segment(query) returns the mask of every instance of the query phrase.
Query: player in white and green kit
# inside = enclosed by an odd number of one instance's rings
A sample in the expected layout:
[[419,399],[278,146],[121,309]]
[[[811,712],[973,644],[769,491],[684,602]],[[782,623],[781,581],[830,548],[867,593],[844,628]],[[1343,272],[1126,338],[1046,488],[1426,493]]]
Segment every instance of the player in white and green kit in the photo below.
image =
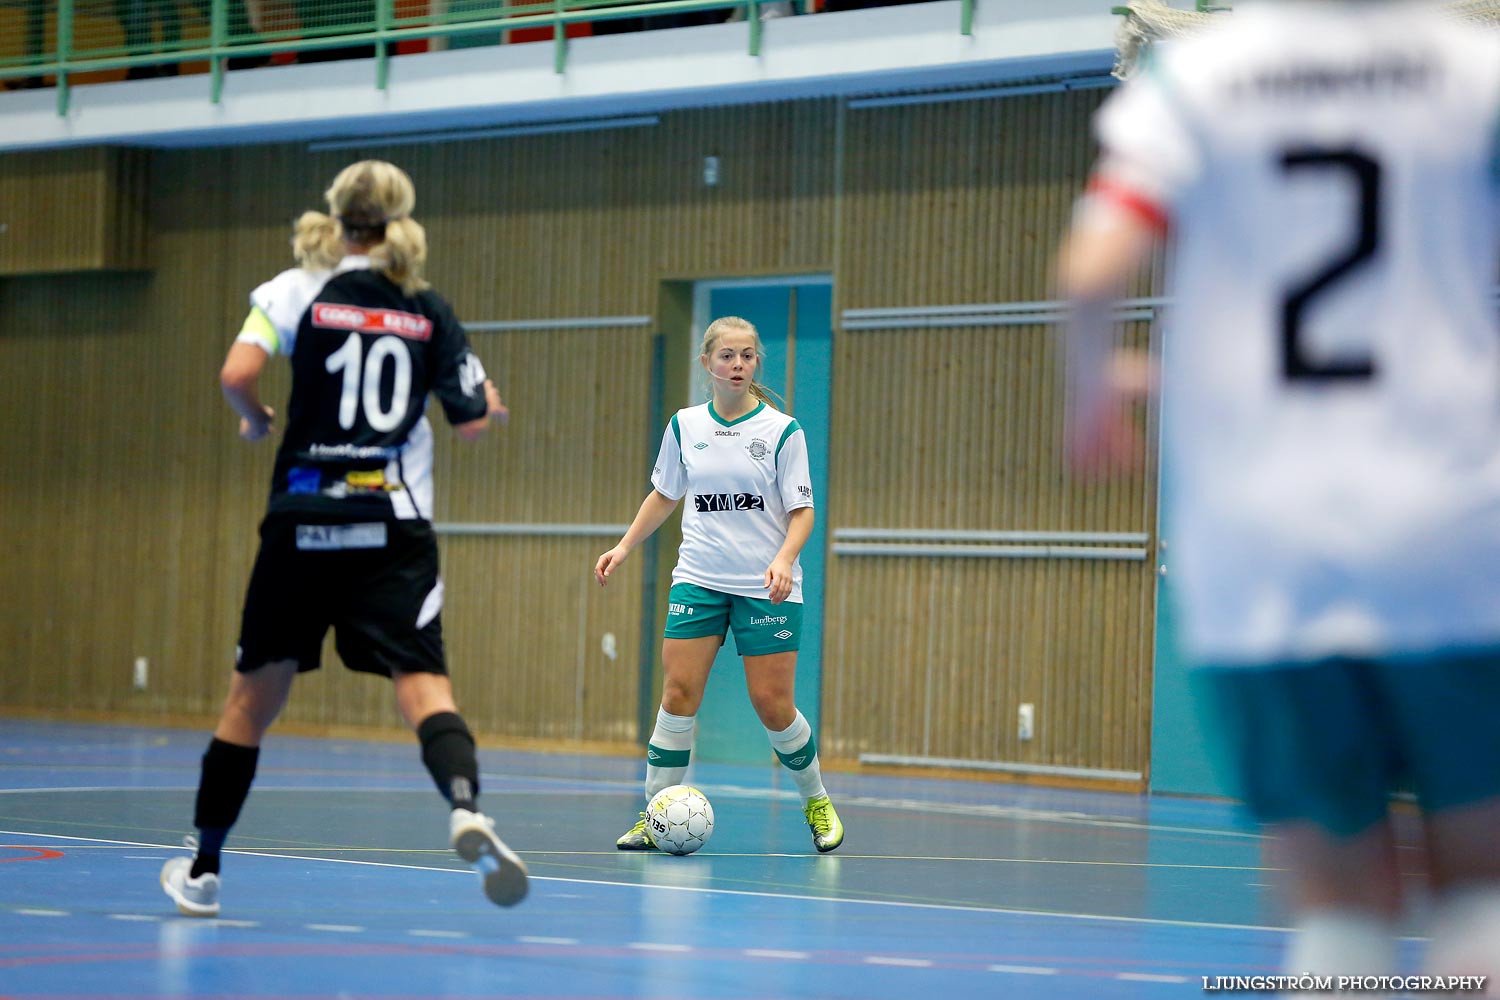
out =
[[1299,933],[1290,939],[1286,973],[1374,976],[1395,973],[1405,892],[1387,796],[1400,784],[1417,793],[1434,901],[1427,972],[1500,975],[1500,726],[1500,337],[1493,294],[1500,238],[1500,39],[1424,3],[1344,2],[1258,4],[1170,47],[1106,103],[1096,121],[1103,154],[1062,258],[1063,284],[1077,306],[1070,345],[1070,455],[1087,466],[1127,455],[1129,437],[1103,365],[1110,300],[1169,224],[1176,241],[1175,293],[1161,379],[1169,399],[1162,464],[1184,648],[1212,708],[1204,727],[1222,742],[1228,775],[1257,818],[1275,827],[1276,867],[1288,870]]
[[[730,629],[743,660],[750,698],[777,755],[797,785],[816,850],[828,853],[843,843],[843,828],[822,782],[813,729],[794,703],[795,667],[802,629],[802,575],[798,557],[813,528],[813,498],[805,437],[796,421],[768,404],[769,392],[756,380],[762,366],[762,345],[753,325],[736,316],[715,320],[705,332],[700,359],[713,384],[709,402],[677,412],[666,431],[652,475],[652,489],[620,543],[599,558],[594,573],[601,587],[630,551],[659,527],[684,498],[683,539],[673,576],[663,648],[664,683],[661,705],[647,751],[646,797],[681,781],[689,763],[697,713],[714,659]],[[642,813],[636,825],[616,842],[621,850],[655,850]]]

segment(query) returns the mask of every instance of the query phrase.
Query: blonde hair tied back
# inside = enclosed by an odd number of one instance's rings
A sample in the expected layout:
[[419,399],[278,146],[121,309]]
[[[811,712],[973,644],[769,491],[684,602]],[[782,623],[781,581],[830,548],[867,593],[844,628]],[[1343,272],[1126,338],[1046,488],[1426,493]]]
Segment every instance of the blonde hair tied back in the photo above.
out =
[[326,214],[312,210],[302,213],[294,225],[294,234],[291,242],[295,260],[301,268],[318,271],[332,269],[344,255],[343,241],[338,222]]
[[411,217],[416,201],[415,188],[409,176],[393,163],[377,160],[365,160],[347,166],[336,177],[324,195],[346,241],[369,245],[369,256],[373,265],[410,295],[429,286],[422,276],[427,256],[425,229]]

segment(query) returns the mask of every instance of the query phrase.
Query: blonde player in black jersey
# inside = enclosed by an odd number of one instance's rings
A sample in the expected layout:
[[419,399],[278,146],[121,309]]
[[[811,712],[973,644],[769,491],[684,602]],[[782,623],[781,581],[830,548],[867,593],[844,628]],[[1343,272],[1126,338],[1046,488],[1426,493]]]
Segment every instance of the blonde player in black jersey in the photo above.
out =
[[1427,4],[1347,2],[1260,4],[1170,47],[1106,103],[1096,120],[1103,153],[1061,259],[1062,284],[1076,306],[1070,346],[1069,454],[1079,466],[1097,468],[1138,452],[1105,371],[1109,303],[1158,234],[1170,227],[1176,242],[1175,294],[1160,381],[1168,401],[1162,465],[1183,641],[1207,704],[1206,729],[1223,741],[1229,777],[1258,819],[1271,825],[1273,854],[1288,871],[1296,926],[1284,972],[1366,976],[1394,974],[1404,901],[1388,797],[1402,783],[1417,793],[1434,897],[1426,972],[1500,977],[1500,585],[1500,338],[1493,295],[1500,245],[1500,40]]
[[441,627],[442,588],[432,527],[432,430],[423,412],[430,392],[461,438],[472,441],[508,414],[448,304],[420,277],[426,256],[425,232],[411,216],[416,194],[408,175],[390,163],[363,160],[342,170],[326,194],[332,218],[309,212],[300,220],[295,246],[301,267],[284,272],[251,293],[251,311],[224,364],[220,377],[226,399],[240,418],[240,436],[251,442],[272,433],[274,413],[259,397],[259,377],[272,354],[290,355],[293,383],[258,553],[245,600],[237,659],[224,709],[204,758],[195,811],[196,855],[171,859],[161,871],[162,887],[186,916],[217,916],[222,846],[251,788],[262,738],[284,705],[297,673],[318,669],[323,638],[331,626],[340,656],[348,668],[392,678],[399,712],[419,737],[424,762],[450,806],[452,847],[481,873],[487,896],[501,906],[519,902],[528,889],[525,865],[497,836],[475,802],[479,787],[474,740],[456,707],[444,656]]
[[[631,550],[659,527],[685,496],[683,539],[673,577],[662,651],[664,678],[661,707],[647,749],[646,797],[680,782],[688,766],[695,733],[695,720],[713,662],[730,629],[743,659],[748,692],[773,749],[796,783],[816,850],[832,852],[843,842],[844,830],[823,783],[812,727],[794,703],[795,668],[802,628],[800,551],[813,531],[814,503],[804,434],[795,420],[769,405],[770,391],[759,382],[763,351],[755,326],[740,317],[723,317],[710,324],[703,336],[700,360],[713,385],[709,402],[679,411],[668,425],[652,475],[653,487],[620,543],[599,557],[593,572],[602,587]],[[615,843],[620,850],[655,850],[644,815]]]

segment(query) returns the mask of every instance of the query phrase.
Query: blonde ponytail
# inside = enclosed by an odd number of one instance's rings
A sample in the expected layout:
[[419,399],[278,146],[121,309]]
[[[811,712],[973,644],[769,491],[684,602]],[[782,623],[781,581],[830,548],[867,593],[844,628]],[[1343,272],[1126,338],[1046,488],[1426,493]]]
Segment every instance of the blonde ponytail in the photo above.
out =
[[369,256],[375,267],[384,273],[408,295],[430,287],[428,282],[421,276],[427,257],[427,244],[424,228],[412,218],[389,221],[385,226],[384,240],[370,250]]
[[342,235],[337,221],[324,213],[313,211],[306,211],[296,220],[292,242],[294,257],[298,265],[305,269],[319,271],[332,269],[344,255]]
[[372,264],[410,295],[429,286],[422,276],[427,254],[425,231],[411,216],[415,206],[415,188],[409,176],[397,166],[385,161],[367,160],[352,164],[339,173],[326,193],[328,204],[347,241],[368,246]]

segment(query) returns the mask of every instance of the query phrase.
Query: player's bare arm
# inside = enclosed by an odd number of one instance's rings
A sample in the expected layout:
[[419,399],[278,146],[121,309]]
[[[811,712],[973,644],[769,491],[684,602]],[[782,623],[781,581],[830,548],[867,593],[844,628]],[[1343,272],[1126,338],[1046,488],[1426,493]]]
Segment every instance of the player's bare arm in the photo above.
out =
[[1058,259],[1060,293],[1072,306],[1066,333],[1065,367],[1067,383],[1066,452],[1070,465],[1078,471],[1109,472],[1135,467],[1144,449],[1136,429],[1125,419],[1124,400],[1145,392],[1151,383],[1149,368],[1137,354],[1119,358],[1113,351],[1111,307],[1127,280],[1153,246],[1158,230],[1145,218],[1104,198],[1093,198],[1079,213]]
[[227,402],[240,417],[240,437],[249,442],[266,437],[273,428],[274,410],[261,401],[259,393],[259,379],[269,358],[264,349],[253,343],[238,341],[231,345],[220,373],[221,389]]
[[657,529],[675,509],[678,502],[653,489],[645,498],[630,527],[617,545],[600,556],[594,569],[595,577],[600,586],[606,586],[611,572],[626,559],[634,547],[654,533]]
[[779,604],[792,594],[794,583],[793,567],[802,549],[812,532],[815,521],[814,507],[801,507],[790,512],[787,538],[767,569],[765,576],[765,585],[769,592],[769,599],[774,604]]
[[492,380],[487,379],[484,384],[487,411],[485,415],[474,420],[455,425],[455,431],[464,441],[474,441],[484,434],[492,422],[503,427],[508,423],[509,411],[503,402]]

